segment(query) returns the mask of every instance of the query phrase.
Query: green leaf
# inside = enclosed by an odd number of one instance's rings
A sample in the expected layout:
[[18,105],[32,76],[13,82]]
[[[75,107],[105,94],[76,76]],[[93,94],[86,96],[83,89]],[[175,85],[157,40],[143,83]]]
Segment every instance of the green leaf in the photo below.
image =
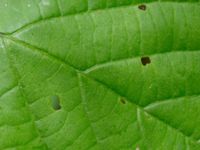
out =
[[200,4],[198,0],[167,1],[145,0],[20,0],[0,0],[0,14],[1,18],[0,25],[0,150],[90,150],[200,150],[200,43]]

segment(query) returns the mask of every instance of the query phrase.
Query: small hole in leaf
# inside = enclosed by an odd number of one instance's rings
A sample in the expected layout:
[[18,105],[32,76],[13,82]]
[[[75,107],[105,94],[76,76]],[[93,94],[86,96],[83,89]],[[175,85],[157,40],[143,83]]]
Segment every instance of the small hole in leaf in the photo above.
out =
[[126,100],[123,98],[121,98],[120,101],[122,104],[126,104]]
[[142,4],[137,7],[141,10],[146,10],[146,5]]
[[143,57],[142,56],[141,61],[144,66],[151,63],[151,61],[149,57]]
[[137,145],[136,150],[140,150],[139,145],[138,147]]
[[54,110],[58,110],[61,109],[60,100],[58,96],[57,95],[53,95],[51,98],[51,100],[52,106]]

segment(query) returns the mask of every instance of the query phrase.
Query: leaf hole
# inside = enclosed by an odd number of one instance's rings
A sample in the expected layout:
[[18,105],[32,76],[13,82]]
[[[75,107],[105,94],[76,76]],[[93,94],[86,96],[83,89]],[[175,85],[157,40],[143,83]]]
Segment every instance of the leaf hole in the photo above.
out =
[[58,96],[57,95],[53,95],[51,98],[51,101],[52,107],[54,110],[58,110],[61,109],[60,100]]
[[148,57],[141,57],[141,61],[144,66],[151,63],[151,59]]
[[146,5],[142,4],[138,6],[139,9],[145,11],[147,9]]
[[140,150],[139,146],[137,146],[135,150]]

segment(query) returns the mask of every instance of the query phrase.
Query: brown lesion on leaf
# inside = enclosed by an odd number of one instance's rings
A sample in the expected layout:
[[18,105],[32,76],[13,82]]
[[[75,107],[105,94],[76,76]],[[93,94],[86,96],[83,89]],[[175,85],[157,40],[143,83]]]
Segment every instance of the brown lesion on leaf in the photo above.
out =
[[121,96],[120,101],[122,104],[126,104],[126,102],[125,98],[122,97]]
[[145,67],[146,65],[151,63],[151,61],[150,57],[146,56],[145,57],[141,57],[141,62]]
[[139,9],[145,11],[147,8],[145,4],[142,4],[138,6]]

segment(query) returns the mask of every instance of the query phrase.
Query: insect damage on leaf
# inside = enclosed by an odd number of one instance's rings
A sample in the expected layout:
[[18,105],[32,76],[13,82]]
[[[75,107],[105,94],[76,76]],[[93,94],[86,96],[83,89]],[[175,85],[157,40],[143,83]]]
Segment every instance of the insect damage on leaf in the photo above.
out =
[[146,10],[146,5],[142,4],[137,7],[141,10]]
[[139,150],[141,149],[137,146],[135,150]]
[[[200,109],[200,89],[198,85],[200,85],[200,60],[200,6],[198,0],[164,0],[160,1],[150,0],[93,0],[89,1],[83,0],[49,0],[33,1],[19,0],[15,2],[11,0],[1,0],[0,7],[1,20],[0,25],[0,119],[1,128],[0,137],[0,149],[30,149],[34,148],[43,150],[50,149],[54,150],[71,149],[103,149],[108,150],[129,149],[134,150],[153,149],[180,149],[200,150],[199,138],[200,134],[200,118],[198,114]],[[182,77],[179,73],[184,73],[186,77]]]
[[54,110],[58,110],[61,109],[60,101],[58,96],[57,95],[53,95],[51,98],[51,100],[52,106]]
[[120,102],[123,104],[126,104],[126,100],[124,98],[120,98]]
[[141,61],[144,66],[151,63],[151,59],[148,57],[143,57],[142,56]]

